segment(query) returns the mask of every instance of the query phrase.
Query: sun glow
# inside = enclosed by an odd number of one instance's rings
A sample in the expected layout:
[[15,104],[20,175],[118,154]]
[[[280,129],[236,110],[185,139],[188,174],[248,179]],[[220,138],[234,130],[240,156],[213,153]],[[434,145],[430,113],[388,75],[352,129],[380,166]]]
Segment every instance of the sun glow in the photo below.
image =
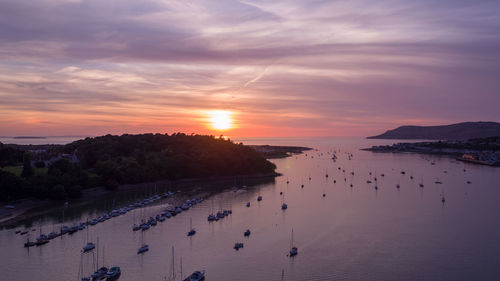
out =
[[226,130],[231,128],[232,124],[231,113],[228,111],[218,110],[214,110],[216,111],[212,111],[209,113],[211,126],[215,129],[220,130]]

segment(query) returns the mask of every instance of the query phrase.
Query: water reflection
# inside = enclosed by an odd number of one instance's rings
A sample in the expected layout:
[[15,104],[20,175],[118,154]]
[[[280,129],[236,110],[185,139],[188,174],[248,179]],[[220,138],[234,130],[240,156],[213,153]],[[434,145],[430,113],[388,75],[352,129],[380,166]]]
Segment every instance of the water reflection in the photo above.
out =
[[[121,280],[161,280],[175,272],[179,281],[181,256],[184,276],[196,270],[206,269],[208,280],[281,280],[282,269],[287,280],[495,280],[499,273],[497,267],[500,262],[500,223],[496,217],[500,210],[500,191],[496,185],[500,178],[499,169],[458,163],[451,158],[410,154],[384,154],[359,151],[358,148],[387,143],[383,141],[342,139],[287,140],[266,140],[269,144],[308,145],[319,149],[296,157],[273,160],[283,176],[261,183],[237,182],[237,186],[248,185],[246,190],[233,191],[234,180],[202,186],[194,185],[174,199],[181,201],[199,196],[197,189],[203,188],[205,201],[145,232],[150,251],[137,256],[137,249],[141,241],[141,233],[132,231],[130,227],[141,219],[160,213],[171,199],[165,199],[145,208],[135,210],[89,228],[89,235],[93,241],[99,240],[99,260],[96,251],[84,255],[80,261],[80,252],[86,241],[86,230],[56,239],[43,246],[25,249],[21,246],[25,238],[15,234],[14,230],[28,225],[37,227],[40,222],[45,233],[62,221],[62,208],[51,213],[31,220],[13,229],[0,231],[1,262],[0,269],[6,280],[28,280],[38,275],[42,280],[76,280],[81,262],[88,275],[95,267],[95,263],[122,267]],[[131,191],[91,203],[86,206],[71,206],[65,209],[65,220],[70,224],[151,195],[151,189],[141,192]],[[233,214],[216,222],[207,223],[207,215],[222,209],[233,209]],[[293,258],[288,257],[292,227],[299,254]],[[197,232],[191,237],[186,236],[191,221]],[[232,248],[236,242],[243,242],[245,247],[237,251]],[[243,237],[246,229],[252,230],[250,237]],[[284,201],[289,205],[285,211],[280,208]],[[337,151],[337,158],[334,163],[331,153]],[[446,197],[445,203],[441,202],[443,192]],[[172,247],[176,249],[172,260]],[[259,194],[263,201],[256,201]],[[435,184],[437,178],[443,184]]]

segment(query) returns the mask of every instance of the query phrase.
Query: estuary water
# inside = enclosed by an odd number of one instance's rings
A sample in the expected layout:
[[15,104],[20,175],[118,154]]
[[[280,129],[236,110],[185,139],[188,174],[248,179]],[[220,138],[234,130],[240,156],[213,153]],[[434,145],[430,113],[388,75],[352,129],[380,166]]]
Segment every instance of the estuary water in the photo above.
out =
[[[99,216],[104,212],[127,205],[136,200],[169,190],[176,191],[176,186],[146,185],[143,191],[132,191],[101,199],[83,206],[62,207],[52,213],[31,219],[14,228],[0,230],[0,280],[81,280],[81,274],[90,275],[97,265],[120,266],[122,273],[119,280],[167,280],[174,273],[177,280],[181,280],[180,267],[184,277],[196,270],[206,270],[206,280],[228,281],[239,280],[283,280],[287,280],[500,280],[500,168],[461,163],[449,157],[405,153],[401,154],[375,153],[358,150],[372,145],[389,144],[395,141],[352,138],[333,138],[297,139],[241,139],[246,144],[297,145],[312,147],[313,151],[281,159],[272,159],[282,176],[261,181],[235,179],[229,182],[196,184],[189,190],[158,201],[148,207],[137,209],[81,231],[54,239],[45,245],[27,249],[22,246],[28,236],[15,234],[16,230],[29,229],[30,238],[59,229],[62,223],[69,225]],[[202,190],[205,200],[192,208],[145,231],[132,231],[132,225],[165,209],[168,203],[178,203],[194,197]],[[232,215],[215,222],[207,222],[207,215],[222,209],[232,209]],[[99,251],[83,254],[81,250],[88,240],[95,242],[99,239]],[[292,228],[294,246],[298,247],[298,255],[292,258],[287,255],[290,249]],[[143,240],[151,249],[138,256],[137,250]],[[191,222],[197,232],[193,237],[186,237]],[[232,248],[237,241],[245,244],[238,252]],[[249,238],[242,235],[246,229],[252,230]],[[284,201],[288,206],[287,210],[280,209]],[[334,150],[337,157],[336,161],[331,160]],[[260,194],[262,201],[256,201]]]

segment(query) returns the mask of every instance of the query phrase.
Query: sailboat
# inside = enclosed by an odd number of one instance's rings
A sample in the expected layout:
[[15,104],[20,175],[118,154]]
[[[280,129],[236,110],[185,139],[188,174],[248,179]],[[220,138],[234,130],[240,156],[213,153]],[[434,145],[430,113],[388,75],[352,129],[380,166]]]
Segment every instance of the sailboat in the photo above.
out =
[[293,230],[292,228],[291,237],[291,242],[290,244],[291,248],[290,253],[290,257],[292,257],[298,254],[298,249],[295,245],[294,247],[293,231]]
[[141,232],[141,245],[138,250],[137,253],[137,254],[141,254],[149,250],[149,246],[146,244],[144,244],[144,232]]
[[175,268],[175,261],[174,250],[174,246],[172,246],[172,260],[171,271],[167,280],[170,281],[176,281],[177,279]]
[[189,276],[185,279],[182,281],[200,281],[205,280],[205,270],[200,270],[202,271],[196,271],[194,272]]
[[284,195],[282,198],[282,203],[283,201],[281,208],[282,210],[286,210],[287,209],[287,205],[284,201]]
[[[96,267],[97,270],[91,275],[93,281],[94,280],[100,280],[104,279],[107,272],[108,272],[108,268],[104,266],[103,265],[100,269],[99,266],[99,240],[97,237],[97,251],[96,258],[97,262]],[[103,262],[104,264],[104,260],[103,258]]]
[[[95,248],[95,244],[91,242],[89,242],[89,229],[87,226],[87,243],[83,248],[83,252],[87,252],[93,250]],[[87,222],[88,224],[88,219]]]
[[190,230],[187,234],[187,236],[192,236],[196,234],[196,230],[194,228],[193,230],[192,223],[192,218],[190,218]]

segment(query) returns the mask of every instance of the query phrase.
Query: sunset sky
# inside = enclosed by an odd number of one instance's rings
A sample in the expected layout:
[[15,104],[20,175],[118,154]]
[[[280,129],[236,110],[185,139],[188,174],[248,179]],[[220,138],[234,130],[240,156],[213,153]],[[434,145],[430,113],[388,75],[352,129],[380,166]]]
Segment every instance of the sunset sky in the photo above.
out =
[[[238,136],[360,136],[376,134],[403,124],[434,125],[466,121],[500,121],[500,1],[471,0],[410,1],[277,1],[249,1],[204,0],[200,1],[132,0],[0,0],[0,135],[92,135],[153,132],[166,133],[178,132]],[[215,127],[213,120],[223,118]]]

